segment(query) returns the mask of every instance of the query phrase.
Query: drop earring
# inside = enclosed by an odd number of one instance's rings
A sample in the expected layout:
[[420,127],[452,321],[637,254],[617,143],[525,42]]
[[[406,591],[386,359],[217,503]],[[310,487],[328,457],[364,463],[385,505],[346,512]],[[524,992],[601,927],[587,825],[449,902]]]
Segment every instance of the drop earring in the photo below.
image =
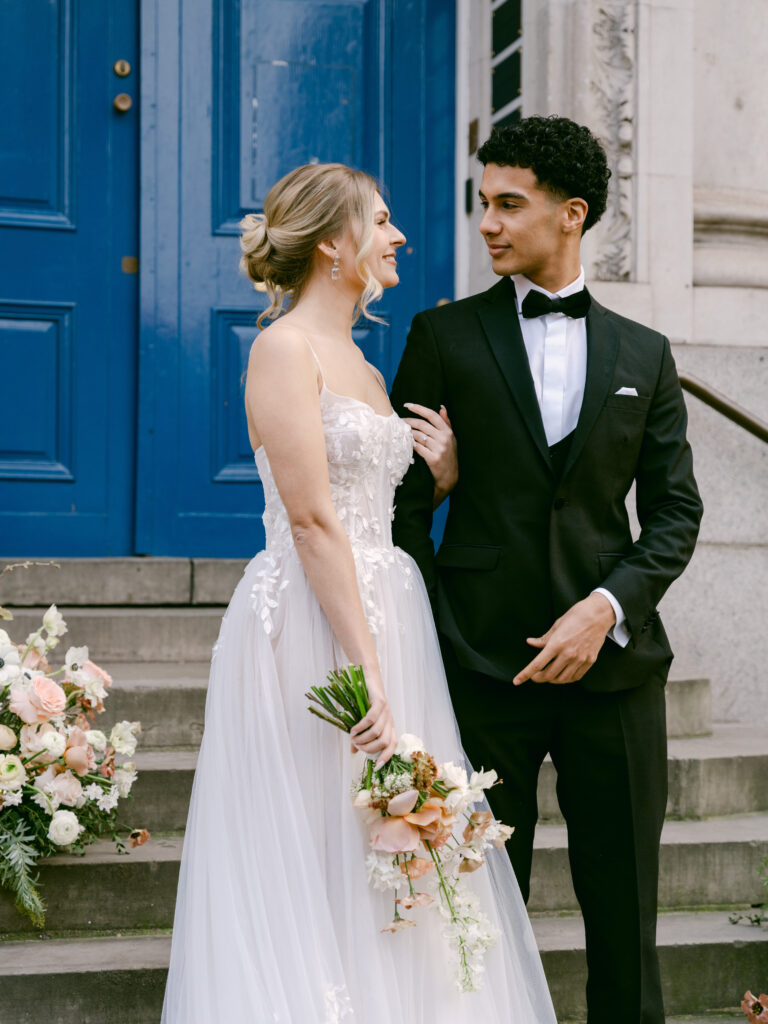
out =
[[330,273],[331,279],[335,281],[339,280],[340,276],[340,258],[337,252],[334,256],[333,266]]

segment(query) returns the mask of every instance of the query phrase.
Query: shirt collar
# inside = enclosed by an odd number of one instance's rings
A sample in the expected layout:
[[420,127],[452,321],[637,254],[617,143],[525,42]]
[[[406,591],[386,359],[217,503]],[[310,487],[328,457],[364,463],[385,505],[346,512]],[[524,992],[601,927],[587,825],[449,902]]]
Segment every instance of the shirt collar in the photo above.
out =
[[549,292],[533,283],[523,274],[512,275],[510,280],[514,283],[518,313],[520,313],[523,300],[530,290],[537,290],[551,298],[568,296],[582,290],[585,285],[585,274],[583,266],[580,266],[579,276],[571,283],[554,293]]

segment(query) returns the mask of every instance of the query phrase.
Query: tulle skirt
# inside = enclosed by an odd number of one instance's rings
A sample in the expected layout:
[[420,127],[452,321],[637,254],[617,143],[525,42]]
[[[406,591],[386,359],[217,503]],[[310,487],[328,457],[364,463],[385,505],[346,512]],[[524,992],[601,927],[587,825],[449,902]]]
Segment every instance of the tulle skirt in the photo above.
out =
[[[392,894],[374,891],[366,877],[367,828],[349,796],[363,765],[362,754],[352,755],[347,736],[308,713],[305,691],[347,661],[307,580],[294,549],[261,553],[249,563],[224,617],[212,660],[204,732],[193,788],[182,859],[162,1024],[332,1024],[348,1020],[367,1024],[556,1024],[532,930],[506,852],[493,849],[485,867],[465,877],[500,936],[486,956],[482,990],[470,993],[458,992],[440,915],[433,908],[409,912],[419,926],[393,934],[380,931],[393,917]],[[387,693],[398,731],[418,734],[438,761],[464,762],[425,587],[412,559],[395,548],[390,557],[357,566],[374,633]]]

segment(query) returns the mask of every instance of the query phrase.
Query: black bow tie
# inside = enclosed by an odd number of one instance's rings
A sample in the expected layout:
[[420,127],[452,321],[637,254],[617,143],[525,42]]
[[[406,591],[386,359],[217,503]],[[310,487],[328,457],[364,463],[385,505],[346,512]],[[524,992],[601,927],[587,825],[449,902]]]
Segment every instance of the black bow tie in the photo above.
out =
[[533,318],[552,313],[561,313],[576,319],[585,317],[591,304],[591,298],[587,289],[583,287],[581,291],[567,296],[551,299],[541,292],[533,289],[528,292],[523,300],[521,310],[524,318]]

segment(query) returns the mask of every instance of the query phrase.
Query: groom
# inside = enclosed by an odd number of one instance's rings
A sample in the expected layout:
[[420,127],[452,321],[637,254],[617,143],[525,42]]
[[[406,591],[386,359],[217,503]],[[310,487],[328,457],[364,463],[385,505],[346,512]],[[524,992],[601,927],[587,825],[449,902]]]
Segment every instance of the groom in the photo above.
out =
[[[448,409],[459,450],[459,481],[451,495],[443,542],[435,555],[431,541],[433,482],[427,463],[418,458],[396,494],[395,542],[415,557],[430,591],[454,706],[469,759],[496,768],[505,784],[492,792],[493,811],[516,829],[508,847],[524,898],[528,897],[540,764],[549,752],[557,772],[557,795],[567,826],[572,877],[586,928],[588,1024],[663,1024],[664,1016],[655,940],[659,846],[668,790],[664,690],[672,653],[655,606],[692,555],[702,510],[686,436],[686,410],[667,338],[604,308],[586,291],[580,260],[580,237],[604,212],[609,172],[602,147],[587,129],[563,118],[532,117],[495,131],[477,154],[484,165],[480,199],[485,211],[480,226],[499,281],[486,292],[416,315],[392,391],[394,408],[407,417],[406,402]],[[624,501],[634,481],[641,533],[633,542]],[[425,422],[422,443],[430,445],[430,426]]]

